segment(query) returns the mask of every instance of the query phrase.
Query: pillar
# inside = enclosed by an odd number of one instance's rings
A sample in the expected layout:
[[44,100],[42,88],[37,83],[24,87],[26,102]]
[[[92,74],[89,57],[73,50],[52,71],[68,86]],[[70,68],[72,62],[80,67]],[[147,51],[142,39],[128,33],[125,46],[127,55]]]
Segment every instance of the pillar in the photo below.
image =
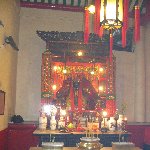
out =
[[149,59],[150,55],[150,21],[145,27],[145,61],[146,77],[146,122],[150,122],[150,114],[149,116],[150,112],[150,57]]
[[135,106],[134,113],[134,118],[135,122],[144,122],[145,120],[145,63],[144,56],[145,58],[144,51],[145,51],[144,48],[144,27],[141,26],[140,29],[140,35],[141,33],[140,41],[137,42],[135,48],[135,103],[134,108]]

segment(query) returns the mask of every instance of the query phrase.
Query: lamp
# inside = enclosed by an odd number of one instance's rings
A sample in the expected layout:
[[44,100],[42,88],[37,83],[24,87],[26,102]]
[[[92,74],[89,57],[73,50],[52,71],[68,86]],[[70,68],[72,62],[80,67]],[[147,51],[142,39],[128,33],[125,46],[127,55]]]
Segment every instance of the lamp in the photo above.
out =
[[[84,35],[85,41],[84,39],[85,44],[87,43],[88,39],[87,39],[88,37],[89,29],[86,28],[90,27],[88,25],[89,20],[87,19],[88,17],[87,9],[91,14],[94,14],[94,30],[95,34],[99,35],[99,37],[100,37],[104,36],[102,35],[109,32],[110,38],[110,58],[112,57],[113,39],[113,31],[118,29],[122,30],[122,47],[124,48],[126,45],[126,34],[128,27],[128,14],[129,0],[95,0],[94,3],[94,5],[87,6],[85,9],[85,26]],[[140,29],[139,31],[140,25],[140,10],[138,4],[135,7],[135,28],[134,33],[135,31],[135,42],[137,42],[140,38]],[[108,32],[103,32],[106,30],[108,30]],[[93,7],[95,4],[95,8]],[[94,12],[95,10],[95,14]]]
[[12,47],[13,48],[17,51],[19,51],[19,49],[14,41],[13,37],[11,36],[9,36],[5,38],[5,43],[10,44]]
[[[12,36],[4,37],[4,39],[2,39],[2,42],[1,42],[1,40],[0,40],[0,43],[3,43],[0,46],[1,49],[5,44],[10,44],[11,46],[14,50],[19,51],[19,49],[14,41]],[[4,41],[3,41],[4,40]]]
[[[100,14],[100,26],[101,26],[105,29],[109,29],[107,30],[113,29],[117,29],[122,27],[123,23],[123,0],[101,0],[100,9],[101,7]],[[96,7],[97,9],[97,6]]]

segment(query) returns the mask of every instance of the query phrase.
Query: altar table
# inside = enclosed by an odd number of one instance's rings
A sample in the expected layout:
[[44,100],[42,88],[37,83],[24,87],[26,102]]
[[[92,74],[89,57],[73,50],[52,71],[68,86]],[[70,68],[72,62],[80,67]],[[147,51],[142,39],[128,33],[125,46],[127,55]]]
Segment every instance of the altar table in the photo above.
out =
[[[64,147],[63,150],[77,150],[77,147]],[[28,150],[42,150],[42,148],[40,147],[32,147]],[[112,148],[110,147],[103,147],[103,148],[99,150],[112,150]],[[142,150],[140,148],[136,147],[135,150]]]
[[[41,139],[40,140],[39,146],[41,146],[42,142],[48,142],[55,137],[55,142],[63,142],[65,147],[75,147],[77,142],[78,143],[80,142],[80,137],[85,137],[86,135],[86,133],[84,132],[74,132],[62,133],[57,130],[54,131],[50,130],[42,130],[36,129],[33,133],[33,135],[37,136]],[[112,142],[118,142],[120,137],[123,137],[124,141],[127,142],[129,137],[131,133],[125,132],[111,132],[103,133],[99,131],[98,132],[94,132],[94,136],[100,138],[100,143],[103,144],[104,147],[110,147],[112,146]]]

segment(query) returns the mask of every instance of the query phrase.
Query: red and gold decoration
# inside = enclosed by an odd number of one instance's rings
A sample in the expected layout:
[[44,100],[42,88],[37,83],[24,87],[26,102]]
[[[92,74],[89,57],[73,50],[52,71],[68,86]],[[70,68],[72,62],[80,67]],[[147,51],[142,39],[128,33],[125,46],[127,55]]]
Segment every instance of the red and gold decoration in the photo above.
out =
[[53,80],[52,81],[51,71],[52,67],[51,65],[52,59],[52,55],[50,51],[45,51],[42,55],[42,64],[41,71],[42,69],[41,74],[41,90],[42,92],[41,99],[42,97],[41,102],[42,104],[49,103],[50,103],[51,99],[51,98],[54,94],[53,90],[52,89],[52,85],[51,87]]
[[[43,53],[42,58],[42,103],[50,103],[54,101],[54,100],[62,106],[62,107],[67,108],[72,111],[76,111],[77,110],[81,112],[84,110],[92,110],[96,109],[96,104],[97,106],[98,101],[100,101],[100,109],[106,108],[106,105],[107,101],[115,101],[115,75],[114,77],[115,61],[111,64],[109,57],[106,57],[104,63],[96,62],[87,63],[83,62],[73,62],[69,61],[63,62],[53,61],[53,57],[50,52],[47,51]],[[115,109],[114,102],[109,104],[113,106],[108,106],[114,110],[109,110],[108,111],[111,116]],[[70,60],[67,57],[66,60]],[[65,73],[64,71],[65,68]]]

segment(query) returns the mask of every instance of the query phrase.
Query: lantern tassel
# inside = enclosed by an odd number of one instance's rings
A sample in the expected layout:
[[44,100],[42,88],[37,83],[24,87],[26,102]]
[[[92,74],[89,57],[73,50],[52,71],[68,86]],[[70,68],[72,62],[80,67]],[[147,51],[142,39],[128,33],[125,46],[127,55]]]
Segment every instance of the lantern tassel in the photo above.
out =
[[134,34],[135,42],[138,42],[140,39],[140,10],[139,6],[135,6],[135,31],[134,32],[135,36]]
[[128,27],[128,10],[129,4],[129,0],[124,0],[124,4],[123,17],[123,26],[127,31]]
[[104,30],[102,26],[101,25],[99,32],[99,37],[102,37],[103,35]]
[[100,25],[100,8],[101,0],[95,0],[95,11],[94,24],[94,30],[95,34],[99,35]]
[[111,32],[110,35],[110,63],[112,63],[112,56],[113,44],[113,37]]
[[97,26],[96,19],[97,21],[96,17],[97,17],[94,13],[94,32],[96,35],[97,28]]
[[85,11],[85,17],[84,15],[85,19],[84,32],[84,43],[87,44],[89,39],[89,12],[86,6]]
[[122,34],[122,47],[124,48],[126,45],[126,34],[128,27],[128,10],[129,0],[124,0],[123,7],[124,5],[123,16],[123,21]]
[[122,27],[122,47],[125,48],[126,46],[126,28],[124,27]]

